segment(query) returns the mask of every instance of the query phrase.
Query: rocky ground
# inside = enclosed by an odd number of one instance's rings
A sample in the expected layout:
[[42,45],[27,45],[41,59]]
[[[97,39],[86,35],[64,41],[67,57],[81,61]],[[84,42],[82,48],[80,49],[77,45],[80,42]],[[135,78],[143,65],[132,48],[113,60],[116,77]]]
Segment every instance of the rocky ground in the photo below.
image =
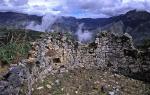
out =
[[32,91],[32,95],[148,95],[150,94],[146,94],[145,85],[143,82],[137,80],[131,79],[121,75],[111,73],[103,71],[100,70],[95,68],[91,69],[87,69],[81,68],[80,69],[68,70],[67,72],[61,73],[57,73],[53,75],[49,75],[46,79],[39,83],[37,83],[33,86]]

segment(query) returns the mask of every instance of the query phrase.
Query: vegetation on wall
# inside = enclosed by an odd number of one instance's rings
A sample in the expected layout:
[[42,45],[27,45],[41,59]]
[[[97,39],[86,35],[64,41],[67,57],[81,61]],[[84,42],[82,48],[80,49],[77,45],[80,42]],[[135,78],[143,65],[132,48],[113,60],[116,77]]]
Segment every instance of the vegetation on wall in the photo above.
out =
[[0,31],[0,64],[1,66],[5,64],[12,64],[12,63],[16,64],[21,58],[26,56],[31,47],[29,43],[30,41],[34,41],[39,38],[41,37],[42,32],[33,31],[29,30],[13,29],[1,28]]

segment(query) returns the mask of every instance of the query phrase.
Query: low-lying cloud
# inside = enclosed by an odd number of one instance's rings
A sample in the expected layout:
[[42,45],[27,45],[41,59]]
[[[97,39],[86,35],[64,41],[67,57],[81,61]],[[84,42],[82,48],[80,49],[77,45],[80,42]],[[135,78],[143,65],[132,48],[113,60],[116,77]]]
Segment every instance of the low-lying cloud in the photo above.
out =
[[45,14],[47,15],[43,16],[41,24],[38,24],[34,22],[30,22],[30,23],[27,27],[26,25],[26,29],[29,29],[37,31],[45,32],[49,32],[51,28],[51,25],[55,22],[58,17],[59,16],[55,16],[50,14]]
[[76,33],[78,40],[83,43],[88,42],[92,40],[92,32],[91,32],[87,30],[85,30],[83,29],[84,25],[85,24],[80,24],[78,27],[78,29]]
[[43,15],[50,13],[54,15],[58,15],[69,16],[73,16],[81,18],[84,17],[90,17],[94,18],[103,17],[108,17],[121,14],[133,9],[144,10],[150,11],[150,0],[0,0],[0,11],[8,11],[19,12],[28,14]]

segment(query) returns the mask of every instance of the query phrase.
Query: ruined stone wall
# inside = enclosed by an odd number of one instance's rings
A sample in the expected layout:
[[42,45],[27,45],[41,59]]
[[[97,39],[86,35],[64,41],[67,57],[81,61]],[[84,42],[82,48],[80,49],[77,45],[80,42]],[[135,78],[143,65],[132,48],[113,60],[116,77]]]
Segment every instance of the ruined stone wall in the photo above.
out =
[[39,80],[41,80],[47,76],[49,74],[53,74],[58,71],[59,71],[63,72],[66,67],[69,67],[70,64],[73,64],[73,61],[74,57],[72,53],[74,53],[74,48],[71,41],[65,41],[68,39],[65,37],[57,39],[52,38],[51,35],[47,34],[44,38],[41,39],[31,43],[32,47],[32,50],[30,51],[29,52],[28,58],[23,60],[18,63],[18,65],[14,66],[11,67],[9,72],[4,76],[2,80],[0,80],[0,95],[22,95],[26,94],[27,95],[31,95],[32,85]]
[[80,63],[86,66],[96,66],[104,68],[105,67],[116,67],[119,65],[117,64],[123,63],[123,65],[126,61],[125,55],[124,52],[125,50],[134,49],[135,49],[132,43],[132,40],[128,34],[123,34],[119,36],[117,36],[111,33],[111,32],[105,31],[107,32],[102,32],[98,34],[97,35],[96,40],[92,43],[84,45],[84,44],[79,45],[77,50],[77,58],[79,62],[75,62],[78,63]]
[[112,72],[114,72],[122,74],[133,78],[142,80],[147,81],[149,81],[150,77],[150,51],[140,51],[134,47],[133,43],[132,38],[129,34],[125,33],[124,33],[117,35],[116,35],[110,31],[104,31],[98,34],[97,35],[95,42],[91,43],[87,45],[80,45],[78,48],[78,52],[77,52],[79,63],[83,65],[80,65],[87,68],[96,67],[98,67],[102,69],[103,70],[109,70]]
[[31,43],[32,47],[32,51],[29,51],[29,55],[27,59],[22,60],[19,64],[19,65],[11,67],[9,72],[2,78],[4,79],[0,81],[0,95],[20,95],[24,94],[31,95],[31,93],[32,85],[39,80],[43,79],[44,78],[49,74],[53,74],[56,72],[65,72],[69,69],[79,68],[80,67],[85,68],[89,68],[96,67],[103,70],[108,70],[112,71],[133,77],[135,73],[136,74],[142,72],[141,75],[143,75],[143,71],[147,73],[144,73],[148,80],[150,78],[149,74],[150,68],[150,57],[149,53],[145,54],[143,53],[145,52],[140,52],[136,49],[134,47],[132,42],[132,38],[127,34],[116,35],[111,32],[107,31],[106,32],[102,32],[97,34],[96,40],[92,43],[88,44],[83,44],[75,42],[69,39],[65,36],[59,36],[55,38],[48,34],[41,39]]

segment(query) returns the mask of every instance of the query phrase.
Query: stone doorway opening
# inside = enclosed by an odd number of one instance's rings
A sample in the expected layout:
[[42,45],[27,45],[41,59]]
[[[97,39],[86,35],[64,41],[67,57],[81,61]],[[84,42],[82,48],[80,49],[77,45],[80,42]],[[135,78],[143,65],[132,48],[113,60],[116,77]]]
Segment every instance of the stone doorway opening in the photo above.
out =
[[61,62],[60,58],[54,58],[53,61],[53,63],[61,63]]

